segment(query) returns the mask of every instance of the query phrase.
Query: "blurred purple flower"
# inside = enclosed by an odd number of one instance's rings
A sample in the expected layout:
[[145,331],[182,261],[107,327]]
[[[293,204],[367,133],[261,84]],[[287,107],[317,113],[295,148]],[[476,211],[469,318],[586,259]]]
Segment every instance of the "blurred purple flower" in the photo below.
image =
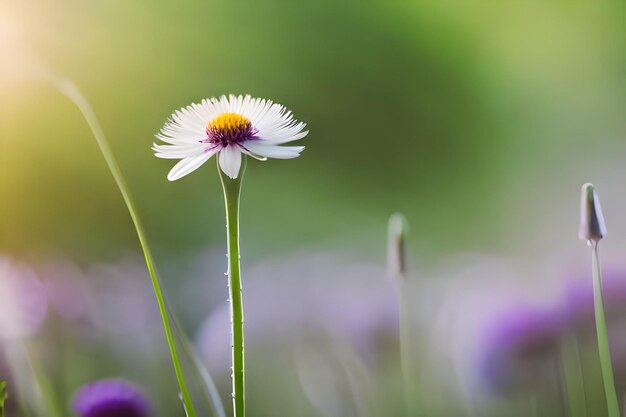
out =
[[81,417],[148,417],[150,414],[150,405],[148,399],[141,389],[134,385],[121,379],[105,379],[85,385],[77,391],[72,402],[72,409]]
[[[605,269],[602,282],[610,348],[616,383],[622,386],[626,386],[626,270],[612,267]],[[585,279],[576,279],[567,283],[564,293],[564,311],[570,330],[576,334],[578,342],[583,348],[591,346],[594,350],[596,341],[595,334],[593,284],[590,276]]]
[[547,366],[559,353],[561,337],[564,330],[564,322],[559,309],[548,309],[525,305],[519,305],[494,318],[485,328],[477,362],[478,372],[488,387],[498,391],[506,390],[539,376],[538,371],[543,372],[549,370]]
[[[564,313],[570,325],[580,330],[591,330],[595,331],[594,314],[594,307],[593,284],[591,277],[591,270],[587,276],[572,280],[567,283],[564,290]],[[626,318],[626,271],[613,267],[604,270],[602,283],[606,314],[608,323],[622,320]]]
[[74,321],[82,319],[87,315],[88,308],[91,296],[88,285],[82,272],[77,266],[67,261],[59,260],[45,266],[41,269],[40,274],[44,280],[45,285],[51,307],[63,318],[67,320]]
[[47,315],[48,303],[44,286],[32,270],[23,265],[15,263],[6,257],[0,256],[0,339],[17,339],[35,333],[42,325]]
[[130,257],[113,263],[103,264],[97,264],[90,267],[85,274],[90,286],[93,295],[90,301],[88,314],[90,321],[99,332],[105,332],[111,335],[134,335],[136,340],[142,338],[151,343],[156,337],[162,337],[161,328],[158,320],[159,314],[145,264],[141,258]]
[[[253,349],[261,345],[279,347],[289,337],[291,345],[311,331],[322,331],[337,342],[349,344],[367,362],[375,361],[380,353],[381,344],[388,335],[393,335],[392,341],[397,337],[397,302],[393,281],[386,279],[384,267],[368,262],[358,261],[351,257],[319,253],[296,256],[282,262],[264,264],[248,269],[245,273],[246,287],[245,292],[246,347]],[[209,315],[198,333],[197,340],[202,355],[212,370],[228,372],[226,365],[230,354],[228,305],[225,301]],[[226,295],[225,281],[222,288]]]

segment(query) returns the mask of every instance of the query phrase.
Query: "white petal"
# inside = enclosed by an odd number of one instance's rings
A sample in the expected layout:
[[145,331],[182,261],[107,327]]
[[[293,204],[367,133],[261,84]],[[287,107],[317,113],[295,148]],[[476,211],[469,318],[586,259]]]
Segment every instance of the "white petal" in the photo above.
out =
[[178,145],[161,145],[156,143],[152,145],[152,149],[157,157],[167,159],[182,159],[195,156],[204,151],[207,146],[206,144],[202,144]]
[[278,132],[273,134],[269,134],[260,131],[256,136],[260,139],[265,143],[276,145],[294,141],[301,139],[308,135],[309,131],[304,131],[297,133],[293,134],[289,131]]
[[238,178],[239,171],[241,166],[241,153],[237,146],[228,146],[219,151],[219,164],[222,170],[226,175],[232,179]]
[[[178,179],[196,169],[214,154],[218,152],[220,169],[228,176],[233,179],[238,177],[241,166],[242,153],[264,160],[268,158],[288,159],[298,157],[304,146],[278,146],[286,143],[301,139],[308,134],[305,123],[297,121],[289,110],[283,106],[266,99],[254,98],[248,95],[232,95],[202,100],[200,103],[195,103],[174,112],[156,137],[166,144],[152,144],[156,157],[168,159],[181,159],[171,170],[168,177],[172,181]],[[207,152],[207,124],[221,114],[230,112],[240,114],[248,118],[257,131],[256,138],[237,145],[216,148]]]
[[206,137],[206,126],[211,116],[203,101],[200,105],[195,103],[183,108],[179,109],[172,114],[167,122],[156,137],[165,142],[173,144],[192,143],[196,143]]
[[264,99],[260,99],[252,99],[248,107],[244,111],[243,115],[245,116],[256,126],[259,119],[267,110],[271,106],[272,102],[268,100]]
[[230,105],[229,99],[225,95],[221,95],[219,99],[215,99],[215,105],[218,111],[218,114],[229,112],[232,112]]
[[290,159],[298,157],[300,153],[304,150],[304,146],[281,146],[266,144],[258,140],[244,141],[242,145],[252,153],[269,158],[284,159]]
[[160,133],[156,135],[156,138],[164,142],[175,145],[182,145],[195,144],[199,143],[206,138],[206,133],[202,135],[198,134],[183,133],[175,132],[168,132],[164,127]]
[[173,114],[171,118],[181,126],[196,129],[201,129],[205,128],[206,124],[208,123],[207,116],[202,103],[193,103],[183,108],[180,109]]
[[196,156],[183,159],[176,164],[170,171],[167,177],[169,181],[174,181],[190,173],[198,168],[215,154],[217,150],[212,151],[204,152]]
[[244,147],[240,144],[239,147],[241,152],[251,157],[260,161],[265,161],[268,159],[267,158],[256,154],[250,151]]

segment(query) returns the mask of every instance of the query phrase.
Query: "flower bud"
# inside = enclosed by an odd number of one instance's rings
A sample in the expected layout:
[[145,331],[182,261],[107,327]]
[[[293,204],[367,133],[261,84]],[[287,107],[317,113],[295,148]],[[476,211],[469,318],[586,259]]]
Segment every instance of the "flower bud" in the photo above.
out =
[[579,239],[586,241],[598,241],[605,237],[607,232],[603,215],[601,208],[599,198],[592,183],[587,183],[582,186],[581,195],[581,209],[580,216]]

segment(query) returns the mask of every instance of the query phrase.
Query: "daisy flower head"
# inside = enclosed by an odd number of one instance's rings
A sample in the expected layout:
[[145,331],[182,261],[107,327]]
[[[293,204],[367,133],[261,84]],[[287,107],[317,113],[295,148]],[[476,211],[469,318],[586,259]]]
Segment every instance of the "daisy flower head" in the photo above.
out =
[[281,105],[266,99],[254,98],[250,96],[224,95],[218,98],[205,99],[174,112],[156,137],[166,144],[153,144],[152,148],[157,157],[167,159],[181,159],[168,173],[168,180],[174,181],[197,169],[214,155],[217,155],[219,166],[226,175],[234,180],[240,172],[242,153],[260,160],[269,158],[288,159],[298,157],[304,146],[280,146],[286,143],[301,139],[309,133],[305,129],[306,123],[296,121],[291,112]]

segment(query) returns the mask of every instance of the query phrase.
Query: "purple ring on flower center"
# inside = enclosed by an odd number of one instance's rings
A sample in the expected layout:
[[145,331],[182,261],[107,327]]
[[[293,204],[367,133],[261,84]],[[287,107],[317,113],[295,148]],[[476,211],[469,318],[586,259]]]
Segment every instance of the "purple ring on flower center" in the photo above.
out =
[[230,145],[238,145],[245,141],[257,139],[258,129],[254,128],[250,120],[244,116],[237,113],[223,113],[212,119],[207,125],[206,131],[207,137],[201,142],[211,144],[210,150],[216,147],[226,147]]

